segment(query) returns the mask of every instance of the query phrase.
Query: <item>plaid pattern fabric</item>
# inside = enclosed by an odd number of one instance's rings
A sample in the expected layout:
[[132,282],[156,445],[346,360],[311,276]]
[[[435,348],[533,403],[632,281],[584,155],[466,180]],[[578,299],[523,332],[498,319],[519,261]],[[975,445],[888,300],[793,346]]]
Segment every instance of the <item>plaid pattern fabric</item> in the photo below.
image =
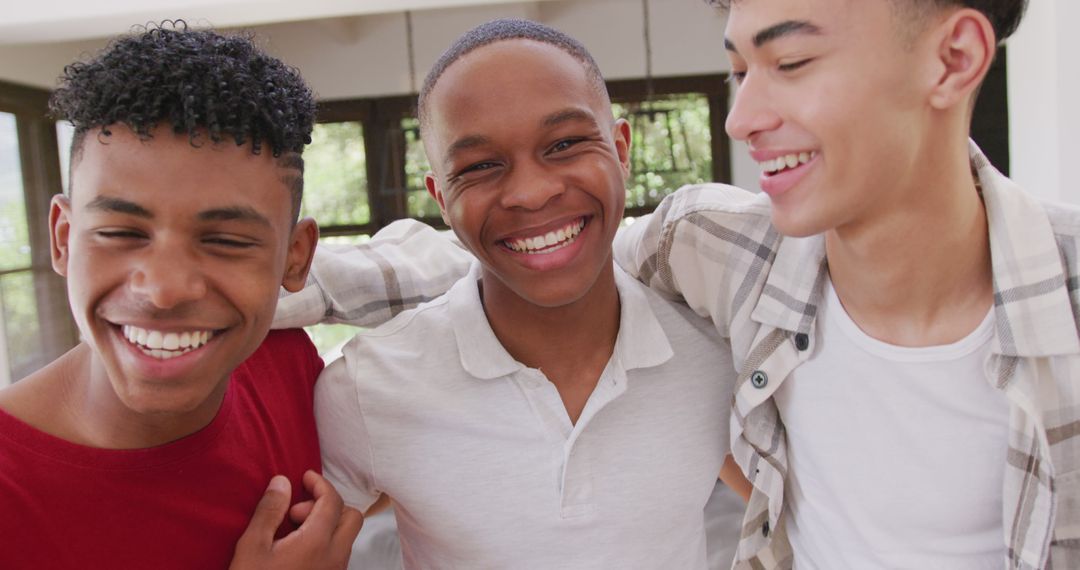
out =
[[383,228],[367,243],[354,246],[318,246],[304,289],[294,294],[282,293],[272,325],[274,329],[306,326],[321,323],[342,323],[360,326],[375,326],[410,308],[441,295],[467,273],[475,258],[461,247],[449,232],[441,232],[413,220],[399,220]]
[[[783,528],[784,486],[788,466],[784,428],[771,396],[793,369],[810,357],[814,344],[814,323],[827,274],[823,237],[785,238],[770,225],[768,198],[727,186],[707,184],[683,188],[666,199],[651,218],[642,218],[616,239],[616,259],[622,266],[654,288],[683,299],[700,314],[709,316],[731,344],[739,374],[731,417],[732,452],[755,488],[745,516],[735,569],[783,569],[792,567],[792,553]],[[1076,252],[1080,243],[1080,209],[1040,204],[992,167],[978,148],[971,144],[972,166],[980,180],[989,223],[995,295],[995,332],[986,381],[1004,392],[1010,402],[1010,436],[1004,486],[1005,567],[1012,569],[1080,568],[1080,279]]]

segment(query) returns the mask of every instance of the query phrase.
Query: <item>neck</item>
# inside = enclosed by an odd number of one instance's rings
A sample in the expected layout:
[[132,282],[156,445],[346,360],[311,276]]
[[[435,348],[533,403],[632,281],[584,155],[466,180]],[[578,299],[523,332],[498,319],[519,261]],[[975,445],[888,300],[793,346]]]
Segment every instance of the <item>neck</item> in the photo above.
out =
[[194,410],[147,413],[134,410],[126,406],[119,398],[100,359],[84,342],[64,356],[55,370],[41,379],[40,397],[29,401],[27,417],[20,418],[43,431],[76,444],[105,449],[142,449],[163,445],[193,434],[210,424],[220,409],[228,382],[222,381],[208,399]]
[[831,279],[847,313],[868,334],[883,341],[902,346],[930,346],[956,342],[976,328],[992,305],[993,293],[988,229],[984,207],[971,174],[966,146],[957,145],[951,153],[940,149],[925,155],[937,158],[922,161],[921,175],[905,182],[904,187],[881,193],[894,199],[884,201],[871,215],[826,233],[826,251]]
[[483,278],[482,298],[487,317],[498,339],[510,354],[521,363],[547,372],[574,368],[576,364],[599,361],[606,363],[613,350],[618,331],[620,306],[612,265],[603,269],[593,286],[580,298],[568,304],[554,307],[545,307],[534,304],[497,282],[495,277],[486,273]]
[[619,329],[620,303],[614,279],[613,265],[610,259],[590,289],[581,297],[565,305],[554,307],[539,306],[521,297],[485,271],[482,297],[487,318],[496,336],[507,351],[519,362],[542,371],[557,389],[571,423],[575,425],[612,355]]

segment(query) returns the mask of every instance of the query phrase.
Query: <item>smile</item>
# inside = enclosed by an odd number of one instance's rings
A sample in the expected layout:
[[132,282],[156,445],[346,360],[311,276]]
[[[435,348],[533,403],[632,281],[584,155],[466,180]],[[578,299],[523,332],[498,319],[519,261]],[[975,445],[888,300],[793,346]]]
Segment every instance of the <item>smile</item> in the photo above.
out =
[[816,156],[816,152],[801,152],[796,154],[789,154],[772,159],[759,162],[759,164],[766,174],[774,174],[805,164],[811,160]]
[[546,254],[565,247],[573,243],[586,224],[586,219],[582,217],[577,219],[563,227],[545,234],[531,237],[506,239],[502,241],[503,245],[516,252],[530,254]]
[[148,356],[162,360],[174,358],[202,347],[214,336],[214,332],[209,330],[198,330],[179,332],[168,332],[145,329],[129,325],[124,325],[121,330],[124,337]]

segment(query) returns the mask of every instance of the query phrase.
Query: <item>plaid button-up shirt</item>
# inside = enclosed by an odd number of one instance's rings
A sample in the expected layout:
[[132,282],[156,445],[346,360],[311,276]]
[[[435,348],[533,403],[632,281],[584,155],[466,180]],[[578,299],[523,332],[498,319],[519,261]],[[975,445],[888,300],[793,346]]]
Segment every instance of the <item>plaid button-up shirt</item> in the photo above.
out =
[[[683,299],[699,313],[710,317],[731,345],[739,373],[731,416],[732,451],[754,488],[744,520],[735,569],[779,569],[792,567],[792,554],[783,525],[785,481],[789,467],[785,431],[772,396],[788,376],[812,354],[816,318],[827,273],[823,236],[793,238],[781,236],[770,223],[768,198],[727,186],[708,184],[683,188],[665,200],[651,218],[639,220],[616,240],[616,257],[620,264],[654,288]],[[1077,252],[1080,242],[1080,210],[1038,203],[990,165],[983,154],[971,144],[972,165],[980,181],[988,219],[993,270],[995,330],[991,355],[985,365],[986,381],[1005,394],[1010,404],[1008,453],[1004,482],[1004,567],[1012,569],[1080,568],[1080,281]]]

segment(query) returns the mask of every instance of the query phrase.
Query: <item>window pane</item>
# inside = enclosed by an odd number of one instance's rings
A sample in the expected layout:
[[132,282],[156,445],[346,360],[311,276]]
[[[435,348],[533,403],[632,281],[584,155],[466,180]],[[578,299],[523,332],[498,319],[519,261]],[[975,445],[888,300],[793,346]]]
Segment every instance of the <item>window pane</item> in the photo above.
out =
[[301,215],[314,217],[320,226],[353,225],[366,224],[370,222],[366,174],[366,159],[361,122],[343,122],[337,123],[316,124],[312,136],[312,142],[304,151],[305,168],[304,183],[304,193]]
[[646,102],[616,104],[612,106],[616,115],[626,118],[632,125],[632,178],[628,184],[626,206],[630,208],[656,205],[668,194],[683,185],[708,181],[712,176],[712,156],[709,111],[707,96],[696,94],[686,94],[665,97]]
[[369,234],[351,234],[353,235],[331,236],[321,236],[319,240],[319,244],[330,245],[357,245],[369,242],[371,238]]
[[70,153],[72,140],[74,133],[74,128],[72,124],[66,121],[56,122],[56,128],[60,161],[63,192],[69,194],[69,183]]
[[40,336],[40,326],[38,317],[33,276],[31,270],[3,275],[0,279],[0,309],[2,313],[8,363],[12,381],[19,380],[44,364]]
[[425,177],[430,168],[422,142],[420,138],[419,121],[415,118],[409,118],[403,119],[402,124],[406,145],[406,152],[405,169],[407,189],[407,213],[410,217],[419,218],[436,218],[440,217],[440,211],[437,203],[426,190]]
[[0,112],[0,270],[7,270],[28,267],[31,262],[24,199],[17,130],[14,115]]

